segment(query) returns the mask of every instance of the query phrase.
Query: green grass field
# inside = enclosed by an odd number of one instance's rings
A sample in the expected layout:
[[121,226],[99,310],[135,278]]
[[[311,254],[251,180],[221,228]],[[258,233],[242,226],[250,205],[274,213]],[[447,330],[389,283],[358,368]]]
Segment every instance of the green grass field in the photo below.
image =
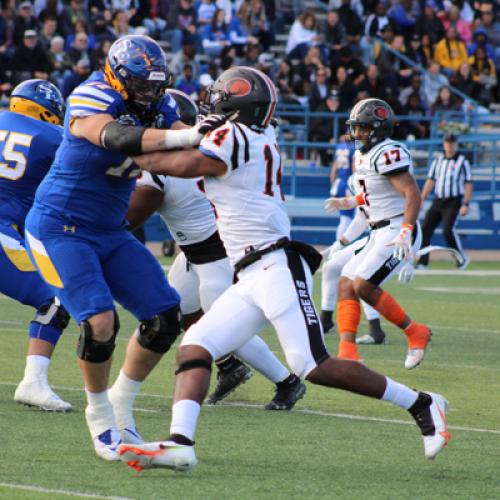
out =
[[[73,403],[75,410],[72,414],[52,414],[15,405],[12,394],[23,373],[27,326],[34,312],[0,295],[0,420],[1,424],[0,499],[128,498],[141,499],[315,499],[326,498],[365,499],[500,499],[500,300],[500,275],[487,275],[489,270],[500,272],[500,264],[476,263],[460,275],[420,275],[409,286],[392,283],[386,288],[395,294],[412,316],[431,325],[434,333],[425,361],[415,371],[404,370],[405,339],[397,329],[384,323],[391,345],[366,347],[360,349],[367,365],[413,387],[441,392],[450,400],[449,423],[453,438],[446,450],[433,462],[423,458],[423,447],[418,429],[406,413],[386,403],[309,385],[306,396],[291,413],[267,412],[261,408],[274,395],[272,386],[258,373],[220,406],[203,408],[197,438],[197,453],[200,464],[189,475],[163,470],[136,473],[121,463],[107,463],[95,457],[84,419],[84,394],[75,354],[78,329],[73,322],[60,340],[51,368],[50,379],[60,395]],[[152,440],[167,437],[173,384],[173,352],[169,352],[147,381],[137,402],[137,422],[145,438]],[[121,327],[113,368],[113,380],[123,359],[125,343],[136,325],[130,315],[120,309]],[[262,334],[274,351],[280,350],[271,330]],[[332,353],[336,353],[337,336],[328,334],[326,341]],[[438,264],[433,269],[445,269],[447,264]],[[470,271],[486,271],[478,276]]]

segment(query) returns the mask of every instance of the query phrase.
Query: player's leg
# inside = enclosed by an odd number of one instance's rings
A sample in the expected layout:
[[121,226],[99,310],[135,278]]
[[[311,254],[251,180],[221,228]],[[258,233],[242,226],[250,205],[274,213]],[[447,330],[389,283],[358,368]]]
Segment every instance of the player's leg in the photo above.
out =
[[[277,389],[275,397],[265,408],[275,410],[290,410],[297,400],[295,396],[300,389],[300,380],[284,366],[260,337],[255,336],[234,353],[215,361],[218,369],[218,385],[207,401],[212,405],[224,398],[240,385],[250,379],[252,374],[250,370],[240,359],[258,371],[276,385]],[[199,289],[201,304],[204,311],[208,311],[212,305],[233,282],[233,270],[227,258],[210,263],[193,266],[199,279],[200,285]]]
[[469,259],[464,253],[460,238],[456,230],[456,223],[461,203],[461,199],[457,198],[452,200],[447,201],[442,213],[443,235],[449,247],[455,249],[461,256],[461,260],[457,260],[457,266],[463,269],[467,266]]
[[14,399],[19,403],[38,407],[50,411],[71,411],[72,405],[64,401],[50,388],[48,381],[48,369],[53,352],[62,332],[69,322],[69,315],[54,297],[53,293],[41,278],[29,257],[24,245],[24,239],[11,225],[0,225],[0,292],[24,304],[34,307],[37,311],[29,327],[29,338],[25,371],[23,379],[16,389]]
[[170,430],[171,434],[167,440],[139,445],[122,445],[119,450],[122,460],[137,470],[154,467],[164,467],[185,470],[192,468],[197,462],[194,452],[194,440],[198,417],[209,387],[212,360],[219,358],[226,352],[234,351],[251,338],[265,323],[266,319],[258,308],[242,298],[240,294],[243,287],[238,284],[228,289],[212,307],[185,335],[177,352],[177,362],[176,379]]
[[380,324],[380,314],[371,306],[362,300],[361,303],[366,318],[368,322],[369,328],[369,332],[362,336],[356,338],[356,343],[364,345],[379,345],[388,343],[385,332],[383,330]]
[[[431,239],[434,232],[440,223],[442,218],[440,206],[440,200],[434,199],[430,207],[425,216],[424,221],[422,225],[422,249],[430,245]],[[424,267],[428,265],[430,256],[427,254],[420,257],[418,261],[418,266]]]
[[[374,244],[370,252],[356,270],[356,276],[353,283],[355,293],[373,307],[386,319],[404,331],[408,341],[408,350],[404,366],[409,369],[414,368],[422,361],[426,348],[431,336],[431,331],[429,327],[413,320],[395,299],[392,295],[382,289],[381,285],[396,275],[403,264],[400,260],[392,256],[392,249],[386,245],[396,236],[399,227],[391,228],[390,226],[372,231]],[[413,242],[413,254],[420,248],[421,238],[421,231],[418,223],[414,229]]]
[[[85,415],[96,453],[102,458],[108,460],[118,460],[116,448],[120,440],[107,391],[111,361],[119,326],[118,318],[114,310],[113,298],[103,276],[99,255],[91,236],[81,229],[78,234],[71,233],[71,236],[63,233],[62,224],[56,223],[53,229],[54,237],[41,239],[36,223],[28,227],[34,234],[27,232],[27,240],[30,256],[42,276],[80,326],[80,336],[77,349],[80,368],[84,381],[87,399]],[[60,237],[55,237],[58,231],[62,231]]]
[[345,231],[351,222],[353,217],[353,211],[351,210],[341,210],[339,216],[339,222],[336,233],[336,240],[339,240],[343,235]]
[[151,252],[128,233],[124,232],[117,236],[120,242],[103,266],[106,280],[115,299],[139,320],[140,324],[128,342],[125,359],[119,375],[109,393],[117,424],[123,440],[127,442],[143,442],[137,430],[133,415],[133,404],[145,379],[179,336],[181,330],[179,302],[179,295],[169,284],[162,268]]
[[341,250],[336,252],[325,261],[322,267],[321,290],[321,311],[320,318],[324,334],[334,327],[332,317],[337,301],[337,296],[338,282],[343,268],[355,254],[359,250],[366,244],[367,238],[355,242]]
[[330,357],[324,345],[319,321],[311,296],[312,279],[309,270],[302,259],[295,253],[288,253],[289,277],[273,265],[272,282],[276,284],[273,291],[280,301],[270,302],[271,295],[266,297],[269,308],[267,313],[276,329],[279,339],[291,368],[312,383],[345,390],[358,394],[388,401],[409,411],[415,419],[423,434],[426,458],[434,458],[443,448],[449,440],[444,413],[446,409],[446,402],[442,396],[417,392],[369,369],[361,363]]

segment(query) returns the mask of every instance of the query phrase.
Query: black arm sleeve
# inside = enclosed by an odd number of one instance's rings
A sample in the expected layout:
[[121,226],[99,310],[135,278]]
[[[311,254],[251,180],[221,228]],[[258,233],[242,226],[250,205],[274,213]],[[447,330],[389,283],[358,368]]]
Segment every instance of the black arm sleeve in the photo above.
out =
[[142,137],[145,131],[144,127],[124,125],[114,121],[105,125],[101,133],[100,141],[102,146],[103,147],[114,152],[126,154],[128,156],[136,156],[142,154]]

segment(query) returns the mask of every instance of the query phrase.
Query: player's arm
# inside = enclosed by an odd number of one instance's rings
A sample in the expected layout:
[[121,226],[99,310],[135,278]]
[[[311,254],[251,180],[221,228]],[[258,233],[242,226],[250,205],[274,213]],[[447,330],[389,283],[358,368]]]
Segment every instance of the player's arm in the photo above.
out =
[[421,205],[421,198],[418,186],[413,176],[408,172],[401,173],[389,176],[389,180],[398,193],[405,198],[405,204],[403,225],[411,225],[413,228],[417,220]]
[[96,145],[112,151],[132,156],[155,151],[180,148],[188,146],[195,146],[199,144],[204,134],[224,123],[225,118],[218,115],[212,115],[193,127],[183,128],[179,124],[173,129],[166,130],[162,129],[154,129],[122,124],[116,121],[111,114],[101,113],[79,118],[73,118],[71,125],[71,131],[76,137],[83,138]]
[[152,215],[159,209],[163,201],[164,193],[157,189],[146,185],[144,186],[137,186],[131,196],[127,213],[126,218],[130,225],[132,230],[142,225]]
[[170,175],[183,178],[194,178],[203,176],[218,177],[225,175],[227,171],[227,166],[223,161],[206,155],[195,149],[189,150],[166,152],[160,152],[142,155],[134,158],[134,162],[141,168],[153,174],[159,175],[161,174]]
[[434,179],[427,178],[422,189],[421,196],[421,200],[424,201],[428,196],[431,192],[434,187],[435,183]]

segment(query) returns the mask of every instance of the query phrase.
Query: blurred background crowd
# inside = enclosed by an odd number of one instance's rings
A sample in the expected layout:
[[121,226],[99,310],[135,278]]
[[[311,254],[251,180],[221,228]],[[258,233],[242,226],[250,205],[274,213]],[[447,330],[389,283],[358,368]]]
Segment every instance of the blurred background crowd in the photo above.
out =
[[[405,134],[420,138],[428,137],[428,126],[417,118],[445,110],[467,110],[470,101],[450,90],[451,85],[486,108],[500,100],[497,72],[500,67],[500,7],[495,0],[236,0],[37,0],[29,1],[1,0],[0,7],[0,99],[5,103],[13,86],[28,78],[45,78],[57,84],[65,97],[93,71],[102,68],[111,42],[125,34],[146,34],[160,41],[167,54],[175,79],[175,87],[199,99],[220,72],[235,64],[249,65],[265,71],[277,85],[282,103],[303,105],[314,111],[347,112],[360,98],[375,97],[387,100],[398,114],[414,116],[416,120],[405,122]],[[323,131],[320,123],[311,129],[312,140],[330,140],[332,131]]]

